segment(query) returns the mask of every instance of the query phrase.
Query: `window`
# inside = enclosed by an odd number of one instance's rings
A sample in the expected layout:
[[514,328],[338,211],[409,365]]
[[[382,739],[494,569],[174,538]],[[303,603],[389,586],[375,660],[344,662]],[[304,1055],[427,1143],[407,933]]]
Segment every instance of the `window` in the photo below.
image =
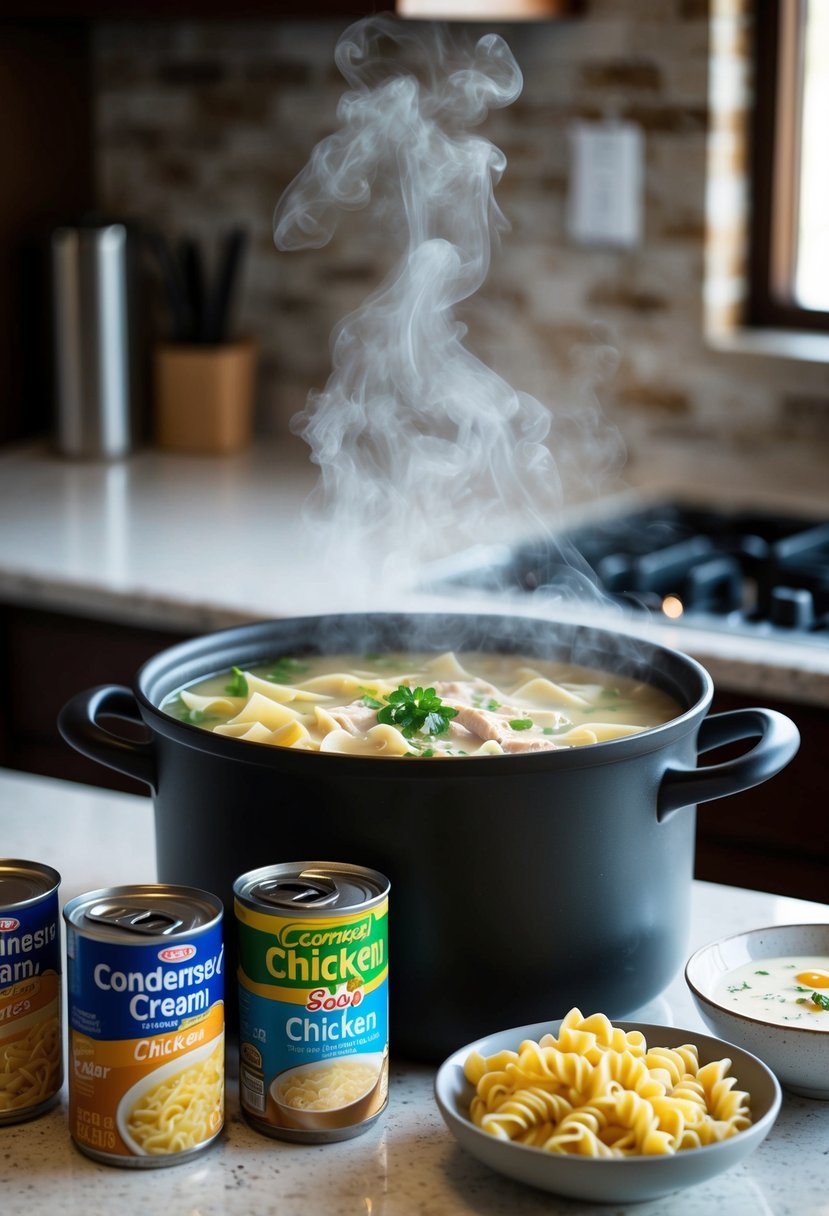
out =
[[829,330],[829,72],[829,3],[825,0],[755,0],[755,117],[752,134],[752,244],[750,321],[753,325]]

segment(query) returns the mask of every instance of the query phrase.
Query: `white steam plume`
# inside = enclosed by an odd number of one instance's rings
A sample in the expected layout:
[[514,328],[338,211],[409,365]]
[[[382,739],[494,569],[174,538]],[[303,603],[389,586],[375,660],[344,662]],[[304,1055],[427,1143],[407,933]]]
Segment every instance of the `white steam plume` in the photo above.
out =
[[410,578],[421,561],[476,542],[504,539],[519,526],[528,533],[548,525],[561,496],[560,480],[548,445],[551,413],[533,397],[515,390],[464,347],[465,329],[453,311],[486,280],[493,240],[507,226],[492,193],[507,163],[503,153],[475,130],[491,109],[509,105],[519,96],[523,77],[506,43],[494,33],[464,44],[439,25],[402,24],[384,16],[360,20],[341,36],[335,60],[349,87],[338,105],[339,130],[316,145],[309,162],[283,195],[274,216],[274,239],[279,249],[319,248],[331,241],[343,212],[367,209],[366,223],[381,227],[398,260],[387,280],[336,327],[332,340],[332,372],[324,390],[310,394],[306,409],[293,420],[293,429],[305,439],[321,472],[309,515],[322,522],[333,553],[359,577],[369,563]]

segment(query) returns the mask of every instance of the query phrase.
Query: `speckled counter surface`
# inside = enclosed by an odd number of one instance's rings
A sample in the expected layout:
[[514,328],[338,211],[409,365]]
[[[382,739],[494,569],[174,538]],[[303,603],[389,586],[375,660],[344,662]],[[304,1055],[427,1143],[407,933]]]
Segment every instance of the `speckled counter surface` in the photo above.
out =
[[[0,1129],[0,1212],[5,1216],[110,1216],[114,1213],[156,1213],[165,1216],[391,1216],[523,1216],[593,1212],[614,1215],[627,1209],[614,1205],[599,1207],[562,1200],[501,1178],[462,1152],[444,1126],[432,1097],[434,1069],[393,1058],[388,1111],[374,1127],[357,1139],[323,1146],[299,1146],[265,1138],[251,1130],[238,1113],[234,1051],[230,1048],[226,1129],[217,1143],[195,1161],[158,1170],[124,1170],[93,1163],[72,1147],[67,1131],[65,1090],[60,1104],[38,1120]],[[105,884],[150,881],[155,877],[152,811],[149,800],[0,771],[0,851],[7,856],[30,856],[53,865],[63,874],[62,900]],[[675,1196],[629,1208],[639,1216],[709,1216],[713,1210],[731,1216],[827,1216],[827,1176],[829,1156],[829,1104],[785,1095],[781,1115],[767,1140],[744,1163],[716,1179]],[[690,950],[720,935],[766,924],[829,920],[829,907],[728,887],[694,883]],[[680,974],[661,996],[637,1013],[638,1020],[702,1029]]]

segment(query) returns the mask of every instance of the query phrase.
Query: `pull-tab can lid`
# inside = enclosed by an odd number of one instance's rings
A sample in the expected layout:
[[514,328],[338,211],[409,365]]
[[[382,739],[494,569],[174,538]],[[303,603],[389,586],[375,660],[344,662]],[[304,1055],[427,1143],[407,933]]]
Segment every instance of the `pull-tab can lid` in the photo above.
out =
[[298,862],[266,866],[242,875],[234,882],[234,893],[237,900],[246,907],[296,915],[329,914],[370,907],[384,899],[389,893],[389,881],[379,872],[361,866],[331,862]]
[[67,924],[88,937],[125,943],[153,940],[162,941],[204,928],[221,920],[223,913],[221,901],[210,893],[196,888],[157,883],[105,888],[81,895],[67,903],[63,913]]

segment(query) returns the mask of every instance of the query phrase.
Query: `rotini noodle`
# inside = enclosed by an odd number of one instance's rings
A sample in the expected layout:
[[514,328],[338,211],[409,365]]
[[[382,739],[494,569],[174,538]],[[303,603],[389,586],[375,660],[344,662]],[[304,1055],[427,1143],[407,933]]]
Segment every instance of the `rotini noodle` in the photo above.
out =
[[547,1033],[539,1041],[525,1040],[516,1051],[505,1051],[486,1059],[474,1051],[466,1060],[464,1073],[476,1089],[469,1108],[472,1121],[488,1134],[552,1152],[597,1157],[621,1157],[671,1154],[726,1139],[751,1126],[749,1094],[736,1089],[729,1058],[699,1066],[697,1049],[692,1044],[674,1048],[648,1047],[643,1033],[614,1027],[602,1013],[584,1019],[579,1009],[572,1009],[563,1020],[557,1037]]
[[56,1014],[37,1021],[20,1035],[0,1041],[0,1112],[37,1106],[54,1094],[60,1082],[61,1068],[61,1039],[59,1022]]
[[224,1098],[224,1043],[222,1039],[204,1061],[184,1066],[181,1070],[146,1090],[132,1107],[126,1121],[126,1128],[134,1143],[147,1155],[167,1155],[194,1148],[211,1138],[222,1125]]

